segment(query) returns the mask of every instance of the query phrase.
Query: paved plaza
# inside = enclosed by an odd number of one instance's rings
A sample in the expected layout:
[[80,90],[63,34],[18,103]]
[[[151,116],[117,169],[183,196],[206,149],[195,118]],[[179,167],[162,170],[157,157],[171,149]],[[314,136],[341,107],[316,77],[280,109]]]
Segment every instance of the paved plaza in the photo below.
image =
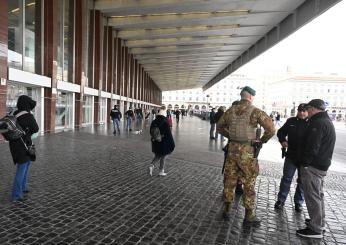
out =
[[260,155],[260,175],[257,179],[257,214],[263,217],[262,225],[257,228],[247,228],[242,225],[244,210],[241,198],[237,197],[233,204],[230,221],[223,221],[222,216],[222,203],[223,177],[221,173],[223,159],[222,142],[209,140],[209,122],[193,117],[188,117],[173,125],[173,133],[176,143],[176,150],[167,160],[167,177],[157,177],[159,170],[155,169],[153,178],[148,175],[148,166],[152,158],[147,121],[142,134],[135,131],[128,133],[122,131],[121,135],[112,136],[112,129],[101,126],[95,129],[85,128],[81,130],[64,132],[40,137],[36,140],[38,159],[32,166],[29,181],[30,190],[23,203],[10,203],[10,194],[15,167],[12,163],[7,143],[0,145],[0,244],[168,244],[315,244],[346,244],[346,174],[329,171],[326,181],[325,189],[327,225],[327,230],[323,239],[303,239],[295,235],[297,228],[304,228],[304,221],[308,216],[306,206],[302,213],[295,213],[292,191],[289,196],[284,210],[280,212],[273,210],[279,186],[283,162],[268,162],[263,154],[272,154],[265,150]]

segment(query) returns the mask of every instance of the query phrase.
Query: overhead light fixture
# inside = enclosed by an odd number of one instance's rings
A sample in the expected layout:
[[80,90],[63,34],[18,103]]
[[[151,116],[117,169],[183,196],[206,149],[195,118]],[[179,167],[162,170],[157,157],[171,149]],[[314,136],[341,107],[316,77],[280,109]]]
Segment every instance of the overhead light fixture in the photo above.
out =
[[161,31],[159,30],[166,31],[178,31],[176,30],[183,31],[201,31],[211,29],[229,29],[238,28],[241,26],[238,24],[230,24],[226,25],[192,25],[173,27],[175,28],[170,27],[164,28],[166,27],[158,28],[152,28],[140,29],[142,28],[137,29],[125,30],[121,32],[126,32],[133,31],[133,32],[138,30],[143,31]]
[[35,5],[35,2],[32,2],[26,5],[28,7]]
[[249,14],[250,11],[248,10],[226,10],[224,11],[203,12],[193,12],[173,13],[158,13],[139,15],[125,15],[121,16],[119,15],[111,16],[111,18],[132,18],[149,17],[154,16],[158,17],[163,16],[176,16],[195,15],[204,15],[223,14],[227,14],[236,16],[239,15],[244,15]]

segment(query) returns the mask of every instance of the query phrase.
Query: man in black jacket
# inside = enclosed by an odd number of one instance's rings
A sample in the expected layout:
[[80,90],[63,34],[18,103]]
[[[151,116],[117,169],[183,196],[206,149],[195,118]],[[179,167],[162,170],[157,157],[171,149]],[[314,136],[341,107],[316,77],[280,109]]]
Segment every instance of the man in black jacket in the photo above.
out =
[[17,117],[17,122],[26,133],[23,138],[18,140],[9,142],[10,150],[13,160],[17,167],[16,173],[13,185],[12,197],[12,201],[23,201],[23,193],[28,193],[27,184],[28,173],[31,162],[30,156],[27,154],[27,150],[24,143],[28,146],[32,145],[31,136],[38,132],[39,128],[36,121],[34,117],[30,112],[34,109],[36,105],[36,101],[32,100],[29,96],[22,95],[18,98],[17,105],[18,110],[14,112],[14,115],[21,115]]
[[211,112],[210,113],[209,120],[210,118],[210,126],[211,124],[210,131],[210,139],[215,139],[214,134],[216,123],[215,117],[216,113],[215,112],[215,108],[212,108]]
[[305,237],[316,238],[322,238],[325,225],[324,190],[323,192],[324,179],[330,166],[336,139],[335,129],[333,124],[326,111],[325,102],[320,99],[313,99],[308,104],[309,125],[307,129],[302,156],[302,161],[301,174],[306,204],[310,218],[305,220],[307,226],[305,229],[297,230],[297,235]]
[[[218,110],[215,115],[214,120],[215,118],[215,122],[216,124],[223,115],[224,113],[224,107],[222,106],[221,105],[218,109]],[[215,140],[219,139],[218,138],[219,133],[216,128],[215,136]],[[221,141],[224,141],[225,140],[223,135],[221,135]]]
[[114,105],[114,109],[111,110],[110,115],[111,118],[113,122],[113,127],[114,129],[113,134],[116,135],[116,130],[117,128],[119,135],[120,133],[120,126],[119,126],[121,118],[122,118],[122,115],[117,105]]
[[299,163],[300,163],[303,144],[305,131],[308,125],[308,114],[306,110],[306,104],[301,103],[298,107],[298,111],[296,116],[289,118],[283,126],[278,130],[277,135],[279,141],[282,147],[284,153],[283,157],[285,157],[283,172],[283,175],[281,179],[277,202],[275,204],[275,209],[280,210],[282,209],[285,203],[287,197],[290,190],[291,183],[295,173],[297,169],[298,172],[297,184],[294,197],[295,209],[298,213],[302,211],[302,203],[304,202],[303,189],[300,176]]

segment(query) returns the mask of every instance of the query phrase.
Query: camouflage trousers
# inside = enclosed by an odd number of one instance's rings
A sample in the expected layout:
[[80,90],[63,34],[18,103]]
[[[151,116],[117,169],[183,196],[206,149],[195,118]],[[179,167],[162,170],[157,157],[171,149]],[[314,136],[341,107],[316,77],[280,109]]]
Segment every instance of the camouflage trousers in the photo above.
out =
[[255,189],[256,179],[259,173],[259,169],[258,160],[253,157],[254,148],[249,145],[240,144],[236,143],[230,143],[228,155],[226,161],[224,175],[224,201],[229,203],[233,201],[234,196],[235,188],[239,179],[242,183],[244,192],[242,197],[244,206],[247,211],[247,215],[252,216],[254,215],[254,211],[256,204],[256,194]]

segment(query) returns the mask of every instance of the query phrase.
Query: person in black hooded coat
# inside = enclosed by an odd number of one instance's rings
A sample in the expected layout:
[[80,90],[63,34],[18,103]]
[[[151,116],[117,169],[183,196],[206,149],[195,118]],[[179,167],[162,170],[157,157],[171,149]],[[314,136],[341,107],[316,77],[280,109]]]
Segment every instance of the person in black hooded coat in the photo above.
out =
[[34,109],[36,105],[36,101],[32,100],[29,96],[22,95],[18,98],[17,105],[17,110],[13,113],[16,115],[21,112],[25,111],[26,113],[21,115],[17,117],[17,122],[22,128],[26,134],[22,137],[23,141],[21,139],[14,141],[9,142],[10,151],[14,162],[17,166],[17,168],[13,186],[12,197],[12,201],[23,201],[23,193],[28,192],[27,185],[28,172],[31,162],[30,156],[27,153],[24,143],[28,146],[32,145],[31,136],[38,132],[39,128],[36,121],[34,117],[30,112]]
[[165,176],[167,174],[164,172],[164,168],[165,160],[166,156],[174,151],[175,145],[173,137],[166,116],[166,110],[164,106],[162,106],[159,113],[155,119],[152,123],[150,127],[150,132],[152,128],[153,127],[158,126],[162,138],[161,142],[156,141],[152,140],[152,151],[155,155],[155,156],[149,167],[149,173],[152,177],[152,173],[156,162],[160,161],[159,171],[159,175],[161,176]]

